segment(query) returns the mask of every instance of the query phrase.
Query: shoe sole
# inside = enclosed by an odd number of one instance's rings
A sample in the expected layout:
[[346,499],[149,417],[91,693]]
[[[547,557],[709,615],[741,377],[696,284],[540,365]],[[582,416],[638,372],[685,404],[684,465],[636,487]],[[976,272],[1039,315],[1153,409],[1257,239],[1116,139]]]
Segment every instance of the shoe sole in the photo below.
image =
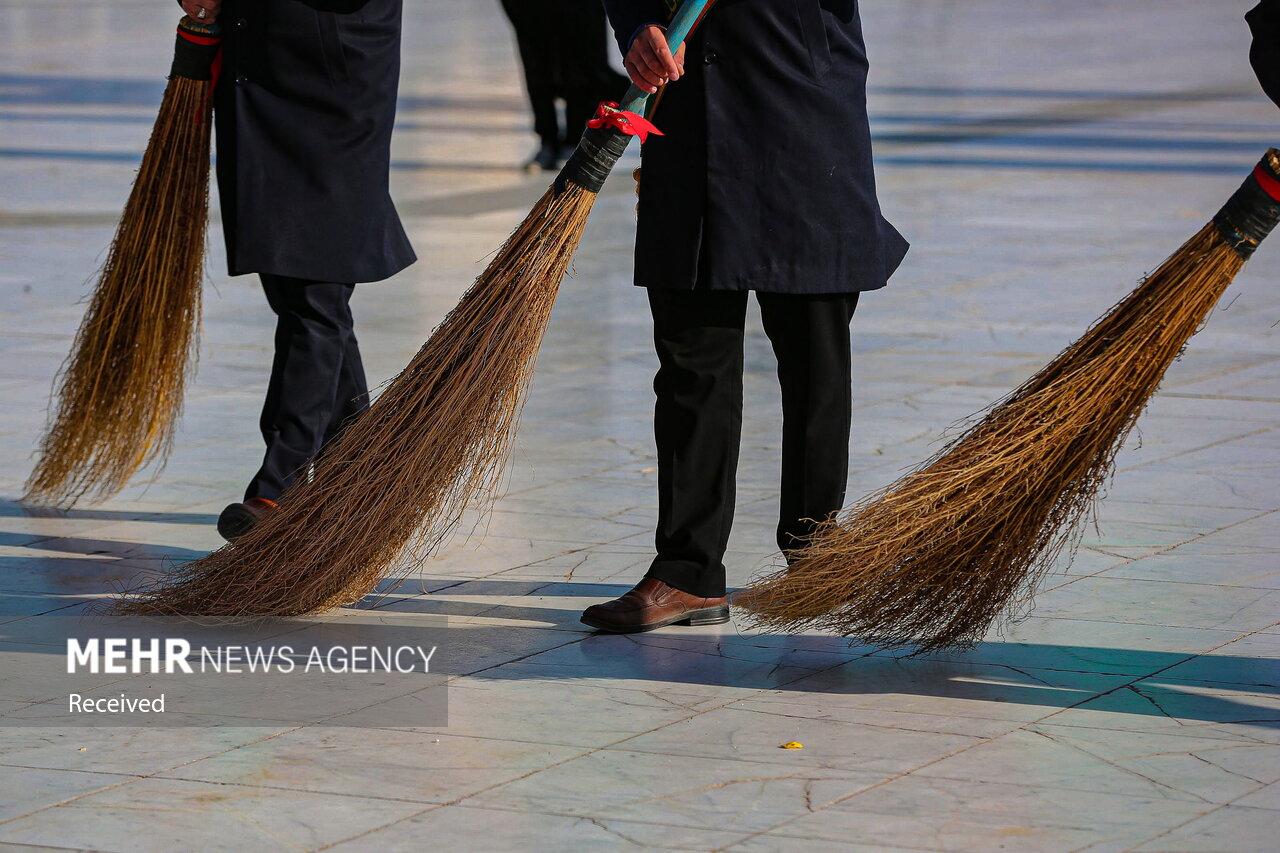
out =
[[599,620],[584,616],[580,620],[584,625],[610,633],[641,633],[672,625],[696,627],[723,624],[730,620],[728,604],[718,607],[696,610],[662,621],[634,626],[618,626]]
[[217,533],[229,542],[247,533],[257,522],[257,518],[247,510],[233,505],[226,508],[220,515],[217,522]]

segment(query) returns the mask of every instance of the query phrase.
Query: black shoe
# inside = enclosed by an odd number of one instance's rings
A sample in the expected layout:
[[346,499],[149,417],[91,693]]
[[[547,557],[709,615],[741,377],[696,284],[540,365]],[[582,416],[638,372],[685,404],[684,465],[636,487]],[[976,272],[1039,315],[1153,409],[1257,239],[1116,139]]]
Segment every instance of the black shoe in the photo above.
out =
[[256,497],[248,499],[242,503],[234,503],[227,506],[220,515],[217,522],[217,532],[229,542],[245,534],[258,523],[279,509],[278,505],[275,501]]
[[545,171],[557,171],[560,165],[559,146],[552,144],[543,144],[525,166],[527,170],[541,169]]

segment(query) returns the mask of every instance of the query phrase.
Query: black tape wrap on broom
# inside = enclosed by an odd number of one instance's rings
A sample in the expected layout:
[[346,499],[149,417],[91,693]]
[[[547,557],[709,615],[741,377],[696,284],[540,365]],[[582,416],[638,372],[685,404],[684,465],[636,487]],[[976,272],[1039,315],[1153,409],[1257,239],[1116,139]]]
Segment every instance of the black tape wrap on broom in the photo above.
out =
[[1272,148],[1262,159],[1254,170],[1213,219],[1223,239],[1243,258],[1249,258],[1263,239],[1280,223],[1280,152]]
[[179,25],[176,37],[175,51],[170,75],[195,80],[213,80],[215,59],[219,51],[221,42],[220,31],[217,24],[202,24],[185,17]]
[[572,183],[592,193],[598,193],[615,165],[627,148],[631,137],[610,127],[589,128],[585,131],[574,152],[562,168],[555,182],[555,191],[557,195],[563,192],[568,182]]

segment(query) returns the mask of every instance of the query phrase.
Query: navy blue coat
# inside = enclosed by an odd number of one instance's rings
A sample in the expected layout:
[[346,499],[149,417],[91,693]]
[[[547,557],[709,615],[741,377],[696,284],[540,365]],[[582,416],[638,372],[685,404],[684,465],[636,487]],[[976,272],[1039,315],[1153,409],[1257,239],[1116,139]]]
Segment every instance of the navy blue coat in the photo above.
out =
[[1276,104],[1280,106],[1280,0],[1263,0],[1245,16],[1254,35],[1250,55],[1252,65],[1264,90]]
[[224,68],[215,96],[218,183],[230,274],[267,273],[317,280],[350,283],[384,280],[416,260],[388,191],[390,145],[399,77],[402,0],[227,0],[219,17],[224,31]]
[[[635,284],[647,287],[790,293],[844,293],[882,288],[907,252],[907,242],[882,216],[876,193],[866,106],[867,63],[856,0],[718,0],[688,43],[685,76],[667,87],[653,119],[666,136],[650,138],[643,148],[635,265]],[[635,30],[643,23],[664,20],[662,0],[603,0],[623,52]]]

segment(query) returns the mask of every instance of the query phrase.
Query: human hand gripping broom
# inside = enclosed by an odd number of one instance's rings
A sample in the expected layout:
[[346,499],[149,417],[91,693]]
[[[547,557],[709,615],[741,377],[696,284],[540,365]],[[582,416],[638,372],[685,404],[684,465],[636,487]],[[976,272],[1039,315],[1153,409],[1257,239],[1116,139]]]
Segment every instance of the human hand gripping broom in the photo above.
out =
[[[314,463],[313,477],[290,488],[280,499],[280,508],[230,544],[113,603],[112,612],[124,615],[166,616],[207,623],[243,623],[300,615],[357,601],[372,591],[404,555],[408,564],[425,559],[453,530],[473,498],[495,486],[501,475],[552,307],[600,188],[633,136],[659,133],[639,114],[649,96],[632,85],[620,106],[603,103],[555,182],[409,364],[366,411]],[[666,29],[674,53],[715,0],[685,0]]]
[[1115,456],[1173,360],[1204,322],[1247,259],[1280,219],[1280,152],[1272,148],[1217,215],[1076,342],[940,452],[896,482],[858,502],[815,533],[790,567],[762,578],[733,598],[751,625],[781,631],[826,630],[884,647],[912,647],[916,653],[974,645],[1021,597],[1029,595],[1057,556],[1075,546],[1086,514],[1113,471]]
[[84,498],[103,500],[118,492],[140,468],[167,457],[181,410],[186,379],[195,366],[208,212],[211,95],[220,67],[220,35],[217,25],[184,17],[178,25],[174,61],[160,110],[129,197],[68,358],[61,369],[45,435],[40,442],[39,459],[25,486],[24,502],[66,507]]

